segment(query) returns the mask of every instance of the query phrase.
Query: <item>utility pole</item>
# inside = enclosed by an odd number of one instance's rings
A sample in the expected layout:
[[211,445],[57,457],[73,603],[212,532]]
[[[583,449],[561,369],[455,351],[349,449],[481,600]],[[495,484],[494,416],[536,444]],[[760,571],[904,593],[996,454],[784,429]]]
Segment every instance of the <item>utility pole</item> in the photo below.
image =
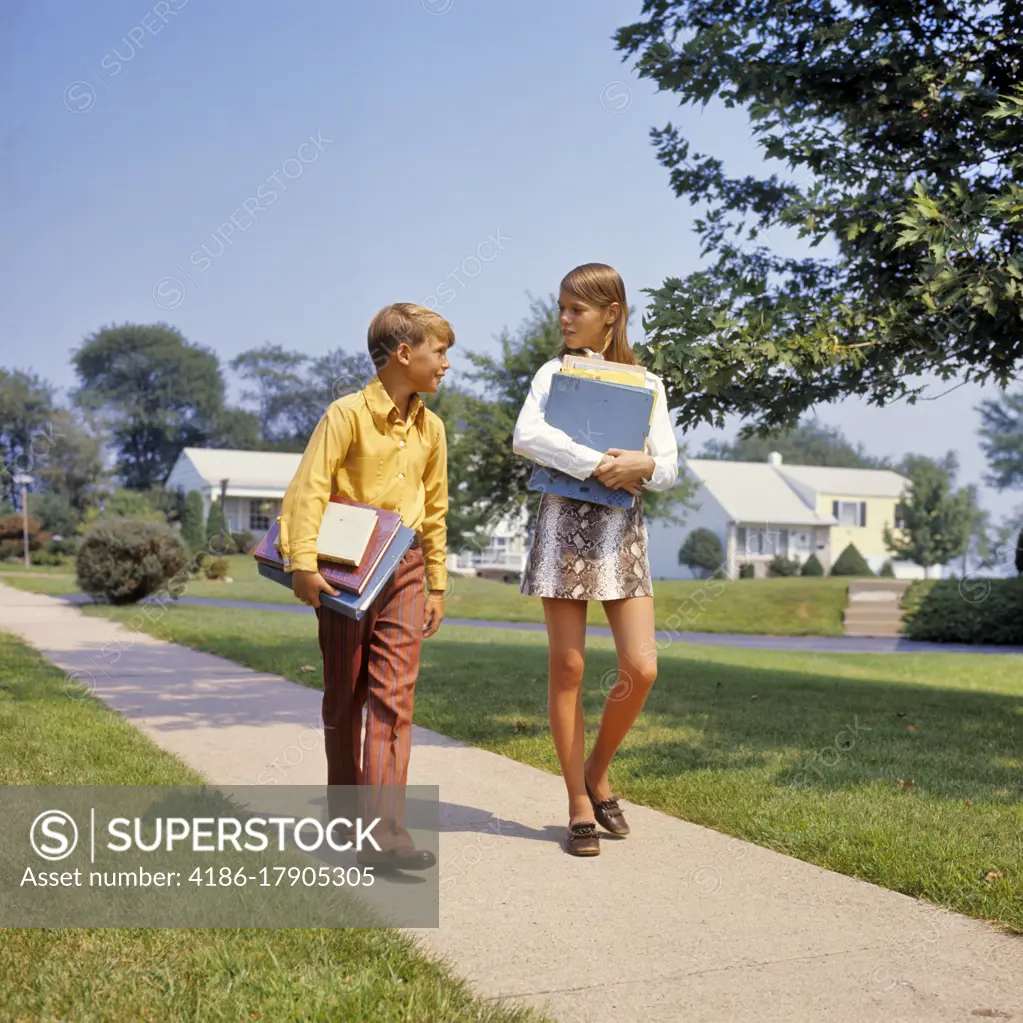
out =
[[24,474],[20,474],[14,477],[15,484],[20,484],[21,488],[21,500],[23,520],[23,548],[24,566],[27,570],[30,566],[29,551],[28,518],[28,493],[27,486],[33,482],[33,477]]

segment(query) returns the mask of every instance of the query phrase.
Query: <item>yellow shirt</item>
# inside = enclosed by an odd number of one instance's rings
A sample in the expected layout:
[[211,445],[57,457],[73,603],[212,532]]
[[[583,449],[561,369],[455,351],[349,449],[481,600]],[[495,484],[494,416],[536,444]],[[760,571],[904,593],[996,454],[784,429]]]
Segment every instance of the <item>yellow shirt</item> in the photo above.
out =
[[426,563],[427,580],[431,591],[446,588],[446,515],[448,508],[447,452],[444,422],[425,406],[418,394],[413,394],[406,422],[376,375],[363,390],[333,402],[321,418],[308,443],[298,469],[284,496],[280,521],[280,549],[288,571],[317,569],[316,542],[322,517],[331,493],[400,513],[404,525],[418,532]]

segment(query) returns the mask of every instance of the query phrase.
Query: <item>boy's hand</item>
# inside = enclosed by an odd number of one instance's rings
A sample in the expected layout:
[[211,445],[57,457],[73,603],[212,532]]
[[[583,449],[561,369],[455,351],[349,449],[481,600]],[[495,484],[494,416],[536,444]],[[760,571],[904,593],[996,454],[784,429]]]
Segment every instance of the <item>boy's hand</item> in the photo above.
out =
[[429,593],[426,600],[423,630],[423,639],[429,638],[437,632],[444,617],[444,594],[441,590]]
[[315,608],[320,608],[319,594],[326,591],[329,595],[338,596],[338,591],[331,587],[318,571],[297,571],[292,572],[292,583],[294,595],[306,604]]

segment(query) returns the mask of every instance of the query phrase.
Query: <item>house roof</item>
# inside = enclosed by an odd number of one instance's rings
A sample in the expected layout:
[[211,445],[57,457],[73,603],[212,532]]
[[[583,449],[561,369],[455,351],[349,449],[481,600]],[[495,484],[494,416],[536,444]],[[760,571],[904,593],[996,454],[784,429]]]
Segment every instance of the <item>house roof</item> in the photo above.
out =
[[685,462],[687,470],[706,487],[711,494],[722,506],[733,521],[743,523],[810,526],[835,524],[835,520],[829,515],[821,515],[804,503],[771,464],[759,462],[742,462],[702,459],[692,459]]
[[865,498],[884,498],[899,499],[909,481],[898,473],[890,470],[789,465],[783,463],[777,466],[777,471],[818,492],[829,495]]
[[[181,454],[188,457],[198,473],[213,489],[218,489],[222,478],[229,479],[228,494],[235,496],[260,496],[271,491],[279,491],[283,494],[297,470],[302,456],[298,453],[186,447]],[[249,491],[254,493],[245,494],[240,491]]]

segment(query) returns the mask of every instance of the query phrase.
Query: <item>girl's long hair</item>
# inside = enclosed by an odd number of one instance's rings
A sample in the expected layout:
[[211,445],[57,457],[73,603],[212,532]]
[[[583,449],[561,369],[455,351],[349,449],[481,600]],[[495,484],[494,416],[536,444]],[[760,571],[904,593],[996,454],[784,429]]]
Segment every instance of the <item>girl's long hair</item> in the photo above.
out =
[[[607,330],[609,342],[603,352],[604,360],[631,365],[639,364],[627,339],[627,323],[629,311],[624,283],[621,277],[611,266],[600,263],[587,263],[572,269],[561,281],[560,288],[590,305],[602,309],[608,308],[613,301],[619,303],[620,311],[616,320]],[[559,359],[573,350],[563,343],[557,354]]]

